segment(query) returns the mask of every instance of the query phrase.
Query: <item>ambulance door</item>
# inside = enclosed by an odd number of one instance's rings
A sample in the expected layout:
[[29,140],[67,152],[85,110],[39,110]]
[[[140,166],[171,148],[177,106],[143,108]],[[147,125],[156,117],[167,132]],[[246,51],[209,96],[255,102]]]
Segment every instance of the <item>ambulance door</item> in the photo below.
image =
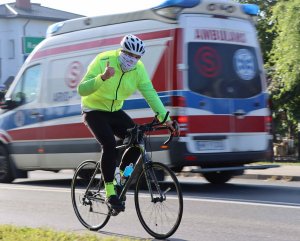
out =
[[265,80],[262,59],[257,39],[256,31],[252,23],[246,20],[238,19],[224,19],[222,22],[222,32],[231,37],[223,47],[227,51],[223,51],[223,62],[226,63],[226,73],[223,74],[227,81],[227,85],[224,89],[226,95],[223,97],[232,99],[232,129],[234,134],[231,138],[233,152],[246,152],[267,150],[269,145],[269,134],[266,128],[266,122],[270,113],[267,104],[268,97],[265,89]]
[[262,85],[260,75],[261,72],[258,67],[257,58],[254,47],[237,45],[233,45],[229,47],[228,58],[232,64],[227,67],[231,69],[228,73],[228,77],[231,81],[230,85],[233,91],[231,95],[233,103],[233,126],[235,135],[232,139],[233,147],[233,151],[245,152],[246,151],[260,151],[268,148],[268,142],[267,133],[265,129],[265,118],[268,114],[266,97],[266,94],[262,92]]
[[11,154],[17,166],[27,169],[34,169],[40,167],[40,155],[42,144],[42,133],[40,128],[43,117],[43,109],[41,108],[39,99],[41,95],[40,90],[42,71],[42,64],[37,64],[28,67],[13,85],[6,98],[11,104],[11,110],[7,112],[7,131],[12,138],[11,145]]
[[187,51],[184,51],[184,61],[187,65],[186,81],[187,87],[186,101],[188,118],[189,140],[188,148],[190,152],[195,153],[210,153],[208,154],[227,152],[231,152],[232,148],[231,140],[234,124],[232,118],[233,105],[232,100],[229,96],[232,90],[228,85],[229,79],[225,76],[228,71],[226,66],[227,60],[223,57],[228,46],[220,41],[205,39],[207,32],[220,26],[219,19],[212,19],[210,16],[192,15],[182,16],[182,25],[184,30],[183,41]]
[[45,106],[47,107],[45,111],[45,120],[43,128],[45,133],[44,140],[44,146],[45,160],[43,160],[43,168],[48,169],[58,169],[74,168],[81,162],[86,159],[99,160],[99,153],[100,147],[83,122],[81,112],[81,98],[77,92],[77,86],[81,80],[86,70],[88,65],[92,60],[96,54],[85,51],[84,55],[80,55],[76,52],[69,55],[63,54],[49,60],[47,67],[47,93],[45,93]]

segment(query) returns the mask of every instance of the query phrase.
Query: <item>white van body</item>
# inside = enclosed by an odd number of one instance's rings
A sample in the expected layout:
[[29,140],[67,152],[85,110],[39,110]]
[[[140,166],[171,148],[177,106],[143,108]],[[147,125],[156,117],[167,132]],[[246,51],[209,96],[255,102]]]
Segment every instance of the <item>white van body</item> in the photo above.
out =
[[[152,140],[153,159],[166,163],[175,170],[180,170],[185,166],[200,166],[202,171],[225,171],[230,177],[234,174],[229,171],[248,163],[270,158],[272,153],[272,140],[270,130],[271,121],[262,60],[255,27],[252,21],[251,5],[242,5],[232,1],[210,0],[183,1],[167,1],[156,8],[129,13],[77,19],[59,23],[49,28],[48,36],[27,59],[7,93],[0,119],[0,139],[2,146],[0,154],[4,158],[1,181],[11,181],[20,173],[36,169],[50,170],[73,169],[82,161],[88,159],[99,160],[101,147],[82,122],[80,100],[76,87],[85,73],[88,65],[97,54],[104,51],[119,48],[120,41],[124,35],[131,33],[143,39],[146,45],[146,53],[142,58],[160,98],[171,113],[172,118],[177,119],[181,127],[181,137],[174,141],[167,150],[159,147],[166,137],[164,133],[155,134]],[[124,109],[137,123],[144,123],[152,119],[154,114],[138,91],[125,102]]]

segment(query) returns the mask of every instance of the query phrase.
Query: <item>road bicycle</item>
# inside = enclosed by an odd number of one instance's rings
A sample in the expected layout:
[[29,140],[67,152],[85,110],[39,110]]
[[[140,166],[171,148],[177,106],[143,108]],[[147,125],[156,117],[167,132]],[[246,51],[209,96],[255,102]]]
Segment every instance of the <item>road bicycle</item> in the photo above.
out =
[[[160,239],[164,239],[173,235],[178,228],[182,219],[183,209],[183,200],[181,188],[176,176],[170,168],[159,162],[153,162],[151,158],[151,154],[146,151],[146,147],[150,142],[150,138],[148,138],[153,131],[164,130],[169,130],[169,138],[163,145],[167,145],[172,139],[174,135],[170,129],[163,125],[169,115],[169,111],[162,122],[158,122],[156,116],[151,123],[137,125],[133,128],[128,130],[129,135],[116,149],[125,150],[122,156],[123,161],[134,153],[137,154],[132,173],[123,185],[117,191],[119,198],[125,205],[126,194],[131,184],[135,184],[134,193],[134,199],[136,211],[140,222],[146,231],[155,238]],[[102,229],[107,223],[111,216],[117,216],[119,212],[108,207],[105,201],[105,194],[104,183],[100,168],[100,161],[87,160],[81,163],[77,168],[74,174],[71,185],[71,192],[72,202],[75,213],[81,224],[90,230],[96,231]],[[175,122],[174,126],[179,133],[178,124]]]

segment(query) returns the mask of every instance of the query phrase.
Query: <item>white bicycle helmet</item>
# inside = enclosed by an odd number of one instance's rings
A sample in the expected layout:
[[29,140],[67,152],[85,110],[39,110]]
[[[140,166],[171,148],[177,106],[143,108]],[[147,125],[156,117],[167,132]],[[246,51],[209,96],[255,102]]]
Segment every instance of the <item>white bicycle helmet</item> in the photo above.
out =
[[131,53],[141,56],[145,53],[145,46],[142,40],[135,36],[136,35],[129,34],[125,36],[124,37],[120,43],[122,48],[122,49]]

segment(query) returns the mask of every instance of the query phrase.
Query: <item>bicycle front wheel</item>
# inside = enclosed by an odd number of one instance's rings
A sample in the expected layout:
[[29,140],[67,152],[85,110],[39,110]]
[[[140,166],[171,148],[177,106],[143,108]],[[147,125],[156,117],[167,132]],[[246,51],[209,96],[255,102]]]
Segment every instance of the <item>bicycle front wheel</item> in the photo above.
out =
[[[142,225],[149,234],[158,239],[164,239],[170,237],[176,231],[180,224],[183,211],[183,201],[182,192],[178,181],[175,175],[168,167],[161,163],[154,162],[141,172],[141,173],[136,184],[135,195],[135,204],[138,217]],[[146,189],[144,189],[146,184]]]
[[76,215],[80,222],[87,228],[91,230],[98,230],[104,227],[110,218],[109,211],[108,207],[105,202],[105,195],[104,182],[100,170],[95,161],[85,161],[80,164],[76,170],[72,180],[71,186],[71,190],[72,204]]

